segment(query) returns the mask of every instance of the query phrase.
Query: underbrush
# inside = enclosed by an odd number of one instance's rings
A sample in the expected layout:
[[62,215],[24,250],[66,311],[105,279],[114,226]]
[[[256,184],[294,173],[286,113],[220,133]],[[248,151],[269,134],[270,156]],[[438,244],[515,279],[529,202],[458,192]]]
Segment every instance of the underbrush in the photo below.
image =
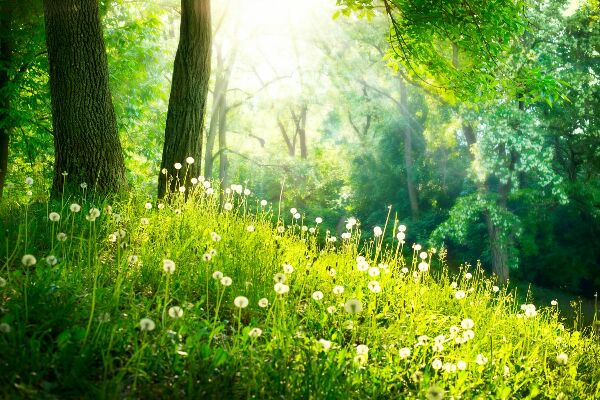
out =
[[[485,276],[480,267],[465,265],[458,274],[448,274],[444,249],[422,248],[410,241],[410,229],[388,218],[370,243],[360,242],[360,225],[351,219],[343,239],[322,231],[315,219],[295,210],[276,210],[236,184],[220,197],[208,182],[199,181],[191,192],[172,194],[167,201],[153,201],[139,192],[115,201],[100,200],[85,192],[53,202],[5,200],[1,216],[3,248],[0,252],[0,398],[300,398],[323,399],[370,398],[535,398],[588,399],[600,397],[600,343],[596,334],[566,328],[556,305],[519,304],[514,293]],[[394,246],[382,246],[385,236],[395,238]]]

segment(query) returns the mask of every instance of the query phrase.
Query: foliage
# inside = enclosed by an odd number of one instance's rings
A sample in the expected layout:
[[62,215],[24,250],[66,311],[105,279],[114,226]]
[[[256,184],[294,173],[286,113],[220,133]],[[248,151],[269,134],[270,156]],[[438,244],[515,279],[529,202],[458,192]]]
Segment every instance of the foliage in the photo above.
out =
[[[565,326],[555,306],[534,305],[530,294],[523,307],[510,289],[494,287],[480,269],[465,265],[458,274],[448,274],[445,249],[399,249],[371,241],[358,255],[360,230],[353,229],[353,238],[319,247],[314,233],[304,231],[292,216],[285,215],[275,227],[268,219],[275,209],[259,206],[257,197],[232,192],[224,200],[233,207],[221,206],[217,195],[200,182],[185,202],[182,194],[172,194],[167,203],[156,203],[145,194],[133,193],[126,199],[102,199],[84,191],[51,203],[34,202],[18,205],[8,198],[0,218],[9,229],[2,241],[12,244],[1,252],[0,293],[0,348],[4,372],[0,376],[2,397],[180,397],[233,398],[262,397],[379,398],[430,397],[434,394],[470,398],[485,395],[496,397],[594,398],[600,395],[597,337]],[[258,306],[260,298],[268,299],[266,307]]]

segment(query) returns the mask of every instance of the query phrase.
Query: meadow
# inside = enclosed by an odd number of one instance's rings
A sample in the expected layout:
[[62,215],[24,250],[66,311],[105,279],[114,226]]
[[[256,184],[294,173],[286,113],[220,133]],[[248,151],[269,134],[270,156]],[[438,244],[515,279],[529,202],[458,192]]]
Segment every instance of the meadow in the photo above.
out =
[[[411,228],[398,221],[392,208],[379,226],[364,226],[349,216],[343,236],[324,230],[322,217],[257,198],[249,188],[234,184],[224,190],[199,176],[190,190],[170,194],[161,202],[135,190],[124,198],[98,197],[84,184],[78,192],[50,202],[40,185],[30,179],[9,189],[0,214],[2,241],[0,276],[0,398],[168,398],[443,399],[600,399],[600,343],[598,333],[564,321],[556,304],[536,304],[535,293],[517,293],[507,285],[497,286],[476,261],[449,272],[446,250],[411,241]],[[374,232],[369,240],[361,240],[361,231]]]

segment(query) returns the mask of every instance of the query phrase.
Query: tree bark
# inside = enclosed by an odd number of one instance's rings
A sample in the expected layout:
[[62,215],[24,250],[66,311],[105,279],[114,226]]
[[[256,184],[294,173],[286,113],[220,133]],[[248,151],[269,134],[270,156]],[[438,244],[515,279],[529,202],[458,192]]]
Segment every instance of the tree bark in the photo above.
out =
[[[162,159],[158,182],[158,198],[164,197],[168,190],[176,191],[179,186],[191,187],[190,179],[200,174],[202,154],[202,133],[210,73],[211,47],[211,23],[210,0],[181,0],[181,14],[180,37],[175,59],[168,110]],[[185,167],[181,171],[174,168],[175,163],[182,163]],[[195,162],[189,166],[185,160],[189,157],[193,157]],[[163,174],[162,170],[166,170],[168,174]]]
[[[100,192],[120,192],[127,188],[122,150],[118,135],[116,120],[110,92],[107,61],[99,15],[98,0],[44,0],[44,10],[47,48],[49,60],[51,97],[55,152],[53,195],[58,196],[62,191],[64,181],[79,185],[83,181]],[[67,178],[62,177],[64,172],[69,173]]]
[[228,170],[229,172],[229,163],[227,151],[227,109],[225,96],[222,96],[220,100],[219,113],[219,178],[222,188],[226,188],[230,186]]
[[410,114],[408,106],[408,95],[405,80],[401,77],[399,78],[400,86],[400,111],[405,120],[406,126],[403,130],[404,142],[404,159],[406,176],[407,188],[411,210],[412,218],[418,218],[419,214],[418,194],[415,181],[414,172],[414,164],[412,140],[413,134],[413,128],[412,117]]
[[12,59],[12,53],[10,36],[12,21],[12,8],[8,1],[0,5],[0,198],[2,198],[4,188],[8,165],[9,144],[11,124],[9,117],[10,103],[9,84],[10,80],[8,72]]
[[301,159],[307,159],[308,154],[307,151],[306,128],[307,110],[307,104],[302,104],[299,117],[294,113],[293,115],[297,130],[299,139],[300,147],[300,151]]

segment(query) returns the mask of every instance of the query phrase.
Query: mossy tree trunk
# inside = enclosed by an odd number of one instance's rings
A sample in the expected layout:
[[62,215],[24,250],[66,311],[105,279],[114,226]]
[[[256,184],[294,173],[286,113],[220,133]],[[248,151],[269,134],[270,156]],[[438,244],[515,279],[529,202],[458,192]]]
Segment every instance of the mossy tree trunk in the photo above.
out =
[[[120,192],[127,188],[122,150],[118,135],[116,120],[109,85],[108,66],[98,8],[98,0],[44,0],[44,10],[47,48],[49,60],[51,97],[55,152],[53,193],[56,197],[62,192],[65,181],[78,185],[82,182],[86,182],[90,188],[103,192]],[[62,176],[63,172],[68,173],[67,179]]]
[[[168,190],[175,191],[181,186],[191,188],[191,178],[199,175],[201,170],[202,148],[202,135],[211,65],[211,23],[210,0],[181,0],[181,15],[180,36],[174,66],[165,133],[165,138],[158,184],[158,192],[159,198],[164,197]],[[180,163],[185,166],[179,171],[174,168],[174,163]],[[185,161],[189,157],[193,157],[195,162],[189,166]],[[162,173],[166,169],[167,174]]]

